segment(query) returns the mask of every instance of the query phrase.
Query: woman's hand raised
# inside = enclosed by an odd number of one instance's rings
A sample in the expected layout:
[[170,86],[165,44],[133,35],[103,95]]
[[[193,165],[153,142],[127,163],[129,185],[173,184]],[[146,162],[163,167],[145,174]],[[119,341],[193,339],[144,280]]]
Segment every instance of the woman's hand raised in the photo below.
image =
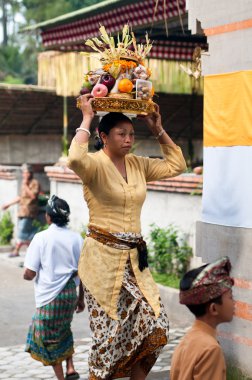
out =
[[169,136],[163,128],[162,123],[159,107],[156,103],[155,106],[155,111],[145,116],[143,116],[139,115],[138,118],[141,119],[146,122],[150,130],[154,136],[159,142],[161,144],[166,144],[171,146],[176,147],[176,145]]
[[90,135],[90,131],[91,124],[95,114],[92,107],[93,96],[90,94],[84,94],[86,95],[82,95],[78,98],[78,102],[83,115],[83,120],[79,128],[76,129],[76,131],[75,140],[80,144],[88,142],[88,140]]
[[155,136],[163,129],[162,124],[161,116],[159,111],[159,107],[156,103],[155,105],[155,111],[145,116],[139,115],[138,118],[141,119],[146,122],[146,123],[153,134]]
[[85,118],[92,120],[94,117],[94,112],[92,108],[92,102],[94,98],[93,97],[91,94],[87,94],[79,96],[78,100],[80,104],[80,108],[82,112],[83,116],[83,119],[87,119]]

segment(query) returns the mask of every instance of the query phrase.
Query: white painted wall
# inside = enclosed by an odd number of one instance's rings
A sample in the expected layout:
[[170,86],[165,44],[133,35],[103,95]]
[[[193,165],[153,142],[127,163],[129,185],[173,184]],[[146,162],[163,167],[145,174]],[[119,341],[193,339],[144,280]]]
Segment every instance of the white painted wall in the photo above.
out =
[[[0,179],[0,218],[2,217],[5,211],[2,211],[1,207],[2,205],[7,203],[17,197],[18,191],[18,181],[17,179],[9,180]],[[16,220],[17,222],[17,206],[15,205],[11,206],[8,210],[11,214],[13,222],[15,223],[15,225],[14,236],[16,233],[16,229],[17,225]]]
[[[201,210],[201,196],[195,196],[187,194],[169,193],[148,190],[146,200],[143,207],[141,216],[142,232],[145,238],[149,235],[150,225],[154,223],[160,227],[166,227],[170,224],[174,224],[182,232],[188,235],[189,243],[195,252],[195,239],[196,221],[200,220]],[[47,185],[48,177],[45,176],[44,181],[39,178],[43,190],[49,190],[51,195],[54,194],[64,199],[69,203],[71,211],[70,220],[70,227],[77,231],[81,232],[84,226],[87,226],[89,219],[89,214],[88,209],[83,197],[82,185],[79,183],[63,182],[52,180]],[[16,197],[19,192],[21,173],[16,173],[17,179],[13,181],[0,180],[0,205],[7,202]],[[16,211],[16,207],[12,207],[12,212]],[[196,262],[200,259],[195,258]],[[194,261],[191,263],[194,265]]]
[[66,200],[70,207],[71,212],[70,217],[70,227],[75,230],[81,232],[83,226],[87,226],[89,218],[89,214],[86,202],[84,200],[83,196],[82,185],[77,183],[61,182],[50,180],[50,194],[52,195],[54,194],[61,198]]
[[[178,227],[182,232],[188,235],[189,239],[189,243],[195,252],[195,241],[196,221],[200,219],[201,209],[201,196],[195,196],[184,194],[168,193],[153,191],[148,191],[145,203],[144,204],[141,217],[142,228],[142,232],[145,237],[147,237],[149,233],[151,224],[155,223],[160,227],[166,227],[172,223]],[[51,179],[50,186],[51,194],[55,194],[64,199],[69,203],[71,211],[70,220],[70,226],[77,231],[81,231],[83,227],[87,225],[89,217],[87,205],[83,198],[82,185],[77,183],[61,182],[57,182]],[[192,262],[193,266],[195,261],[201,263],[200,258],[196,258]]]
[[166,227],[170,224],[174,224],[176,226],[184,233],[188,235],[189,243],[195,251],[195,239],[196,221],[200,219],[201,213],[201,196],[196,196],[184,194],[169,193],[154,191],[148,191],[146,199],[142,211],[141,221],[142,225],[142,231],[143,235],[147,236],[150,229],[150,224],[154,223],[161,227]]

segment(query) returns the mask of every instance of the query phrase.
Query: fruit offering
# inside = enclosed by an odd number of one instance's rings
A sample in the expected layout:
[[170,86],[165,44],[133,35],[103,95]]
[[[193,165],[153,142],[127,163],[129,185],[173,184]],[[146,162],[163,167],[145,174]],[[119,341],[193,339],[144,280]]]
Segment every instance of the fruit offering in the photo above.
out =
[[126,93],[130,93],[132,90],[134,86],[132,82],[128,79],[126,78],[124,78],[120,80],[118,84],[118,90],[121,92]]
[[108,89],[104,84],[98,83],[94,86],[94,87],[91,93],[94,97],[105,97],[108,93]]
[[149,81],[138,79],[136,81],[136,99],[148,100],[152,98],[152,83]]
[[[150,79],[151,71],[145,64],[145,60],[152,47],[152,45],[147,34],[145,43],[137,44],[134,33],[130,31],[129,25],[125,25],[122,32],[122,36],[118,35],[116,39],[108,34],[104,26],[99,27],[100,34],[100,38],[93,38],[86,41],[86,45],[90,47],[100,55],[101,68],[89,72],[85,74],[80,94],[84,94],[91,93],[99,102],[100,107],[102,108],[102,100],[104,99],[104,109],[109,104],[105,99],[111,98],[110,104],[114,111],[121,104],[127,109],[127,103],[118,103],[121,98],[123,102],[128,102],[129,111],[134,107],[136,113],[141,113],[141,108],[151,110],[144,113],[152,112],[150,104],[141,106],[140,102],[152,102],[154,91]],[[92,104],[96,105],[95,100]],[[119,108],[118,112],[123,111]],[[139,103],[134,104],[134,101]]]

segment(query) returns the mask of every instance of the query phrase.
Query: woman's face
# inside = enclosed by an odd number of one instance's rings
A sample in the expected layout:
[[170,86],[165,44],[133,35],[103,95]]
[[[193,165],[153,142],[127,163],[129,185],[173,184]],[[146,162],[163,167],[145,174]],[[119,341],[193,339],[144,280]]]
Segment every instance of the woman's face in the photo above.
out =
[[112,154],[119,156],[124,156],[129,153],[130,149],[131,149],[134,142],[134,130],[132,124],[128,122],[121,122],[111,129],[108,135],[104,134],[106,133],[101,133],[101,136],[103,140],[104,144],[104,148],[106,149]]
[[28,182],[31,178],[32,177],[32,173],[28,171],[22,171],[22,177],[24,182]]

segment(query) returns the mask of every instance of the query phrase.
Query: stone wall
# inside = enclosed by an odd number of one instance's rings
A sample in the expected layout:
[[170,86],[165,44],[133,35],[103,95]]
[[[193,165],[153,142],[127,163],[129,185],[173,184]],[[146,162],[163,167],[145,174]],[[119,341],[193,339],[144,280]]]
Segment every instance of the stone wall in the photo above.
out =
[[[136,140],[136,148],[134,153],[141,156],[160,156],[160,148],[156,141],[152,139],[147,139],[149,140]],[[194,161],[195,162],[202,162],[203,160],[202,140],[200,139],[193,139]],[[188,142],[183,140],[176,140],[175,142],[180,146],[186,159],[189,157],[188,150]],[[169,133],[169,129],[167,128],[168,133]]]
[[232,274],[235,281],[234,291],[235,307],[235,316],[233,322],[229,324],[223,324],[219,326],[219,335],[220,341],[225,351],[227,358],[251,376],[252,372],[252,365],[251,361],[252,349],[252,311],[251,302],[252,280],[251,272],[252,264],[252,229],[229,227],[198,222],[196,229],[197,238],[196,241],[196,254],[201,257],[204,262],[208,262],[217,259],[222,256],[228,255],[233,263]]
[[[32,134],[27,136],[17,135],[2,136],[0,142],[0,165],[11,165],[15,164],[20,165],[25,162],[44,165],[52,164],[56,163],[61,155],[61,136],[57,135],[36,135]],[[136,139],[136,145],[135,152],[137,155],[148,156],[160,156],[160,148],[158,143],[152,139],[142,140]],[[202,162],[203,153],[202,150],[202,140],[198,139],[193,141],[194,151],[194,160],[197,162]],[[186,141],[180,140],[181,141],[176,141],[183,151],[185,157],[188,157],[188,145]],[[91,141],[91,148],[93,145]]]
[[[220,340],[226,355],[230,361],[252,376],[252,290],[252,258],[251,254],[252,228],[230,227],[222,225],[198,222],[196,233],[196,254],[202,258],[204,262],[212,261],[224,255],[229,255],[233,266],[232,273],[235,279],[234,294],[236,302],[235,316],[232,323],[221,325],[219,330]],[[209,54],[202,57],[203,75],[208,76],[251,70],[252,64],[252,51],[251,47],[252,33],[252,0],[238,0],[234,1],[226,0],[187,0],[187,6],[189,18],[189,27],[192,33],[196,33],[200,22],[202,30],[206,34],[209,47]],[[234,173],[234,167],[230,167],[220,180],[215,182],[211,173],[206,170],[206,161],[205,159],[204,182],[204,195],[206,195],[209,185],[216,195],[221,189],[221,181],[226,184],[226,179],[232,179],[234,186],[228,190],[236,195],[238,191],[239,178],[244,178],[244,189],[250,189],[248,179],[250,174],[241,167],[235,168],[238,175]],[[230,100],[225,103],[223,98],[220,102],[221,111],[227,125],[233,125],[225,108],[233,98],[230,91]],[[245,120],[251,120],[251,111],[252,103],[250,98],[250,105],[244,111],[236,127],[239,128]],[[233,221],[243,210],[242,205],[236,203],[225,212],[232,214]],[[241,144],[233,144],[228,147],[228,133],[226,139],[220,146],[223,147],[223,152],[229,153],[233,147]],[[240,105],[244,103],[244,95],[242,89],[236,97],[236,101],[240,101]],[[243,206],[248,214],[252,213],[245,201]],[[218,201],[212,203],[212,209],[218,206]],[[223,161],[228,160],[228,155],[223,154]],[[247,143],[248,148],[251,152],[251,144]],[[238,196],[243,197],[241,189]],[[205,91],[205,103],[207,96]],[[226,215],[223,213],[223,221]],[[215,198],[220,199],[220,195]],[[204,124],[204,133],[206,132]],[[217,129],[221,127],[217,125]]]
[[25,162],[33,164],[54,164],[58,159],[61,155],[61,136],[57,135],[37,135],[31,134],[33,135],[22,136],[24,135],[15,135],[1,136],[0,143],[0,164],[3,165],[14,165],[12,164],[20,165]]

